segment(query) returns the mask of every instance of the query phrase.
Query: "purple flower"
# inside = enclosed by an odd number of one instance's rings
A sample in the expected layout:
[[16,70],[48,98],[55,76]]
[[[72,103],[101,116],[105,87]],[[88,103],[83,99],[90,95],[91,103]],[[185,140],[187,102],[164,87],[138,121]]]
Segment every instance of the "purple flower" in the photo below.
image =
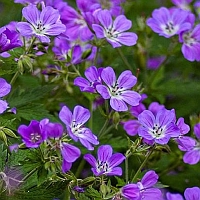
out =
[[76,0],[77,4],[78,7],[85,12],[95,12],[97,10],[102,9],[100,10],[106,9],[110,12],[112,16],[117,16],[123,13],[123,10],[121,6],[122,0],[90,0]]
[[102,10],[97,13],[97,17],[101,24],[102,25],[97,24],[93,24],[92,27],[96,34],[97,38],[106,38],[107,41],[111,44],[113,48],[119,47],[123,45],[130,46],[135,45],[138,38],[136,34],[131,32],[124,32],[131,28],[132,24],[133,23],[124,16],[125,15],[119,15],[113,22],[110,12],[107,10]]
[[18,133],[22,136],[22,140],[28,148],[35,148],[39,147],[39,146],[47,137],[45,133],[44,132],[44,127],[45,125],[44,120],[43,120],[39,122],[35,120],[32,120],[29,125],[29,126],[24,125],[20,125],[18,129]]
[[87,92],[96,93],[96,85],[101,84],[102,84],[101,76],[102,68],[98,68],[98,69],[94,66],[90,66],[92,67],[87,68],[84,73],[87,79],[83,78],[84,77],[79,77],[75,78],[74,83],[74,85],[79,86],[81,91]]
[[92,39],[94,34],[91,32],[83,16],[80,14],[73,8],[69,6],[65,6],[65,7],[61,12],[61,21],[65,24],[66,28],[66,32],[65,33],[69,38],[70,42],[71,40],[73,41],[79,39],[82,41],[87,41]]
[[166,58],[166,56],[160,56],[158,57],[152,57],[147,60],[147,68],[150,69],[154,70],[158,69]]
[[138,105],[141,98],[141,97],[137,92],[130,90],[136,83],[137,82],[137,78],[133,75],[131,71],[127,70],[121,73],[117,80],[116,81],[116,76],[114,71],[111,67],[107,67],[105,68],[104,68],[101,74],[101,77],[107,86],[103,85],[98,85],[97,84],[96,89],[104,99],[110,99],[110,104],[113,109],[117,111],[127,111],[128,109],[126,103],[130,105],[134,106]]
[[164,7],[162,7],[158,9],[153,10],[152,17],[147,20],[147,24],[153,31],[157,33],[161,36],[168,38],[176,34],[178,34],[185,30],[187,30],[191,28],[191,24],[185,21],[189,14],[189,12],[182,10],[177,8],[170,10]]
[[[200,198],[200,188],[198,187],[193,187],[191,188],[187,188],[184,192],[184,194],[185,200],[199,200]],[[167,200],[183,200],[183,197],[179,194],[173,194],[168,192],[166,195]]]
[[185,31],[180,34],[179,41],[183,43],[181,50],[185,58],[190,61],[200,61],[200,25],[197,25],[194,29],[186,31]]
[[198,140],[198,141],[188,136],[183,136],[177,139],[179,149],[182,151],[186,151],[186,152],[183,157],[183,161],[191,165],[196,164],[200,161],[200,128],[200,123],[199,123],[194,126],[194,132]]
[[1,28],[0,29],[0,53],[5,52],[9,50],[14,49],[14,48],[22,46],[22,43],[20,39],[19,40],[19,35],[16,31],[8,29],[9,28],[3,27]]
[[154,171],[149,171],[143,176],[142,180],[137,182],[137,184],[128,184],[126,185],[121,189],[122,195],[123,196],[128,200],[147,200],[160,199],[162,195],[161,191],[157,188],[155,188],[155,184],[157,183],[159,177],[158,176]]
[[52,123],[50,122],[46,124],[45,127],[44,131],[45,133],[47,138],[61,138],[63,134],[63,126],[59,123]]
[[103,145],[98,148],[97,156],[97,160],[93,155],[89,154],[84,155],[84,159],[93,167],[91,169],[95,176],[105,175],[109,176],[113,176],[116,175],[120,176],[122,175],[122,171],[121,167],[116,167],[125,160],[125,156],[123,154],[119,153],[117,153],[113,154],[113,150],[111,146],[109,145]]
[[[1,78],[0,79],[0,98],[1,98],[5,96],[9,93],[10,93],[11,87],[12,86],[8,83],[7,83],[5,79]],[[8,103],[4,100],[2,100],[0,99],[0,114],[2,114],[8,107]]]
[[189,4],[193,1],[191,0],[172,0],[172,3],[178,7],[184,10],[190,10]]
[[14,0],[15,3],[26,4],[27,3],[32,4],[36,4],[42,1],[43,0]]
[[89,110],[81,106],[77,106],[74,108],[73,115],[72,113],[67,106],[63,106],[59,113],[59,118],[60,118],[62,122],[64,122],[68,131],[69,136],[75,141],[77,142],[79,140],[83,146],[85,146],[88,150],[92,150],[95,148],[91,145],[98,145],[99,143],[96,136],[93,134],[89,128],[84,127],[84,125],[88,120],[90,118],[90,114]]
[[138,117],[138,121],[140,122],[141,126],[138,130],[138,135],[146,139],[151,141],[152,139],[155,143],[162,144],[167,144],[170,138],[172,137],[176,137],[180,134],[180,130],[178,128],[175,123],[175,114],[173,110],[170,111],[165,109],[161,109],[155,116],[151,111],[147,110],[143,111]]
[[[126,131],[128,135],[133,136],[137,134],[138,133],[138,129],[140,126],[141,125],[139,121],[137,120],[130,120],[123,123],[124,124],[123,127],[125,131]],[[130,109],[131,114],[135,117],[137,118],[139,114],[143,112],[146,108],[144,104],[140,102],[138,106],[132,106]],[[157,102],[153,102],[149,105],[148,110],[150,111],[155,115],[156,115],[158,111],[164,109],[164,105],[161,105]]]
[[62,168],[62,170],[64,173],[70,170],[71,167],[73,162],[74,162],[79,158],[81,154],[80,150],[76,147],[70,144],[64,142],[63,141],[60,145],[62,157],[63,157]]
[[66,29],[65,25],[61,24],[60,18],[59,11],[49,6],[43,8],[41,12],[39,11],[35,5],[30,4],[30,5],[24,8],[23,7],[22,13],[24,17],[28,22],[20,22],[17,24],[17,28],[23,37],[24,36],[35,36],[40,39],[41,42],[47,43],[51,42],[48,36],[56,36],[64,32]]
[[193,187],[191,188],[187,188],[184,193],[185,199],[188,200],[196,200],[200,199],[200,188],[198,187]]

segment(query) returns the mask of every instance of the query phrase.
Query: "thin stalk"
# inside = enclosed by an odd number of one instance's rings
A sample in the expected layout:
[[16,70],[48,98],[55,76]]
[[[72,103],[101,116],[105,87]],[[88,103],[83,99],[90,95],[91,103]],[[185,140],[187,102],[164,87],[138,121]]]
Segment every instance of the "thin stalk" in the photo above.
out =
[[97,47],[97,48],[94,60],[93,63],[95,67],[97,64],[97,60],[99,51],[99,47]]
[[89,127],[92,131],[93,125],[93,101],[90,100],[90,118],[89,123]]
[[17,71],[12,78],[10,82],[10,85],[13,85],[19,75],[19,71]]
[[106,128],[110,120],[108,117],[105,122],[98,135],[98,139],[99,138],[101,137],[103,133],[105,128]]
[[116,48],[118,53],[126,66],[127,66],[128,69],[132,71],[132,67],[127,60],[120,48]]
[[28,173],[21,181],[25,181],[26,180],[33,174],[37,171],[38,167],[35,168]]
[[75,176],[77,179],[79,177],[86,163],[87,162],[83,159],[82,159],[76,171]]
[[136,179],[138,176],[138,175],[147,162],[153,152],[155,148],[155,146],[152,147],[152,148],[148,153],[145,159],[144,160],[135,174],[132,180],[132,182],[136,181]]

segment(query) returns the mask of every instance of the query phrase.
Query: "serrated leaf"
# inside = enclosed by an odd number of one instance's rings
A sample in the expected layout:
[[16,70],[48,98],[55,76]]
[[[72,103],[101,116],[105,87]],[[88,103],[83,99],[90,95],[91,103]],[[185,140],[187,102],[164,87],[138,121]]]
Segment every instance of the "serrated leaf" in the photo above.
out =
[[101,194],[99,193],[100,192],[91,187],[90,187],[87,189],[85,194],[88,196],[93,197],[99,199],[101,199]]
[[19,90],[16,95],[16,93],[12,94],[14,95],[9,96],[8,100],[10,107],[17,107],[17,108],[21,106],[27,105],[27,104],[32,102],[36,100],[38,100],[43,97],[48,93],[55,87],[51,85],[47,85],[45,86],[37,87],[33,89],[27,89],[19,95]]
[[121,187],[125,185],[126,184],[124,180],[116,176],[115,177],[116,181],[117,179],[117,185],[115,185],[119,187],[120,185]]

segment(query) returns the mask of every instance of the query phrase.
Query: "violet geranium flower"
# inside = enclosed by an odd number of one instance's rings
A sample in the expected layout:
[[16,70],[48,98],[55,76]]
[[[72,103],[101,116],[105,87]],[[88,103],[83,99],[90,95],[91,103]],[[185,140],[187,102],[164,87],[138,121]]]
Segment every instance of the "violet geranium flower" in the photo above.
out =
[[[186,191],[185,189],[184,194],[185,200],[196,200],[200,199],[200,188],[198,187],[194,187],[190,188],[186,188]],[[183,197],[179,194],[173,194],[168,192],[166,195],[167,200],[184,200]]]
[[132,22],[125,17],[124,15],[119,15],[113,22],[110,12],[107,10],[102,10],[97,13],[97,17],[101,24],[102,25],[97,24],[93,24],[92,27],[96,34],[97,38],[104,38],[111,44],[113,48],[119,47],[123,45],[130,46],[132,46],[136,44],[138,38],[136,34],[131,32],[124,32],[130,29],[132,25]]
[[138,79],[134,76],[130,70],[127,70],[121,73],[117,80],[116,81],[116,76],[114,71],[111,67],[107,67],[102,70],[101,77],[107,86],[103,85],[98,85],[97,84],[96,89],[104,99],[110,99],[110,104],[113,109],[117,111],[127,111],[128,109],[126,103],[130,105],[134,106],[138,105],[141,98],[140,94],[134,91],[130,90],[136,83]]
[[141,125],[138,129],[138,135],[142,137],[147,140],[152,141],[159,144],[167,144],[170,138],[172,137],[176,137],[180,135],[180,131],[176,124],[175,123],[175,114],[173,110],[160,109],[156,115],[155,116],[152,112],[148,110],[143,111],[142,113],[138,115],[138,120]]
[[17,28],[21,35],[24,36],[35,36],[40,39],[41,42],[45,43],[49,43],[50,41],[49,36],[56,36],[64,32],[65,32],[66,28],[64,24],[61,24],[59,11],[49,6],[43,8],[40,12],[35,5],[31,4],[24,8],[23,7],[22,13],[24,17],[28,22],[20,22],[17,24]]
[[98,69],[94,66],[92,66],[88,68],[85,71],[85,75],[87,79],[83,78],[84,77],[79,77],[75,78],[74,83],[74,85],[79,86],[81,91],[93,93],[96,93],[96,85],[101,84],[102,84],[101,76],[102,68],[98,68]]
[[3,27],[1,28],[0,29],[0,53],[5,52],[9,50],[14,49],[14,48],[22,46],[22,43],[20,39],[19,40],[19,35],[16,31],[8,29],[7,27]]
[[31,148],[35,148],[39,147],[40,144],[47,138],[45,133],[44,130],[45,123],[48,123],[48,119],[47,122],[45,119],[41,121],[32,120],[28,126],[24,125],[20,125],[18,129],[18,133],[22,136],[22,141],[25,143],[26,147]]
[[125,156],[123,154],[119,153],[112,154],[113,152],[113,150],[111,146],[109,145],[103,145],[98,148],[97,157],[97,161],[96,159],[93,155],[89,154],[84,155],[84,159],[93,167],[91,169],[95,176],[105,175],[109,176],[113,176],[116,175],[120,176],[122,175],[122,171],[121,167],[116,167],[125,160]]
[[182,10],[178,8],[177,8],[170,10],[164,7],[162,7],[158,9],[153,10],[152,17],[147,20],[147,24],[153,31],[157,33],[161,36],[168,38],[176,34],[178,34],[185,30],[187,30],[191,28],[191,24],[189,22],[185,21],[189,14],[189,12],[187,11]]
[[155,184],[157,183],[159,176],[152,170],[146,173],[141,180],[142,181],[139,181],[135,184],[133,183],[125,185],[121,190],[122,196],[126,198],[128,200],[142,200],[144,199],[148,200],[153,199],[161,199],[162,195],[161,191],[157,188],[156,189]]
[[200,29],[200,25],[197,25],[194,29],[185,31],[180,34],[179,41],[183,43],[181,50],[183,54],[183,55],[187,60],[192,61],[200,61]]
[[199,123],[194,126],[194,131],[195,135],[198,140],[192,138],[188,136],[183,136],[178,139],[177,140],[179,149],[182,151],[186,151],[186,152],[183,157],[183,161],[188,164],[192,165],[197,164],[200,160],[200,123]]
[[60,118],[62,122],[64,122],[68,131],[69,136],[75,141],[77,142],[79,140],[83,146],[85,146],[88,150],[92,150],[95,148],[91,145],[98,145],[99,143],[96,136],[93,134],[89,128],[84,127],[84,125],[88,120],[90,118],[90,114],[89,110],[81,106],[76,106],[74,109],[73,113],[71,112],[67,106],[63,106],[59,113],[59,118]]
[[11,89],[11,85],[8,83],[7,83],[5,79],[1,78],[0,79],[0,114],[1,114],[8,108],[8,104],[5,100],[1,100],[1,98],[5,96],[9,93]]

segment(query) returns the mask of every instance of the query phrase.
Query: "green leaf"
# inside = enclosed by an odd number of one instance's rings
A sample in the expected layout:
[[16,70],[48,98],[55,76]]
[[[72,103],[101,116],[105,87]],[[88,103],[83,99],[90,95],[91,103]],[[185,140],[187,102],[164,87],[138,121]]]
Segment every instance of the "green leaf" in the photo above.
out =
[[100,192],[91,187],[90,187],[86,190],[85,194],[88,196],[93,197],[96,199],[101,199],[101,194],[99,193]]
[[9,96],[8,100],[10,107],[17,107],[17,108],[21,106],[27,105],[27,103],[30,103],[36,100],[38,100],[43,97],[48,93],[55,87],[51,85],[47,85],[45,86],[38,87],[31,89],[27,89],[24,91],[19,95],[20,91],[19,90],[14,94],[10,96]]

